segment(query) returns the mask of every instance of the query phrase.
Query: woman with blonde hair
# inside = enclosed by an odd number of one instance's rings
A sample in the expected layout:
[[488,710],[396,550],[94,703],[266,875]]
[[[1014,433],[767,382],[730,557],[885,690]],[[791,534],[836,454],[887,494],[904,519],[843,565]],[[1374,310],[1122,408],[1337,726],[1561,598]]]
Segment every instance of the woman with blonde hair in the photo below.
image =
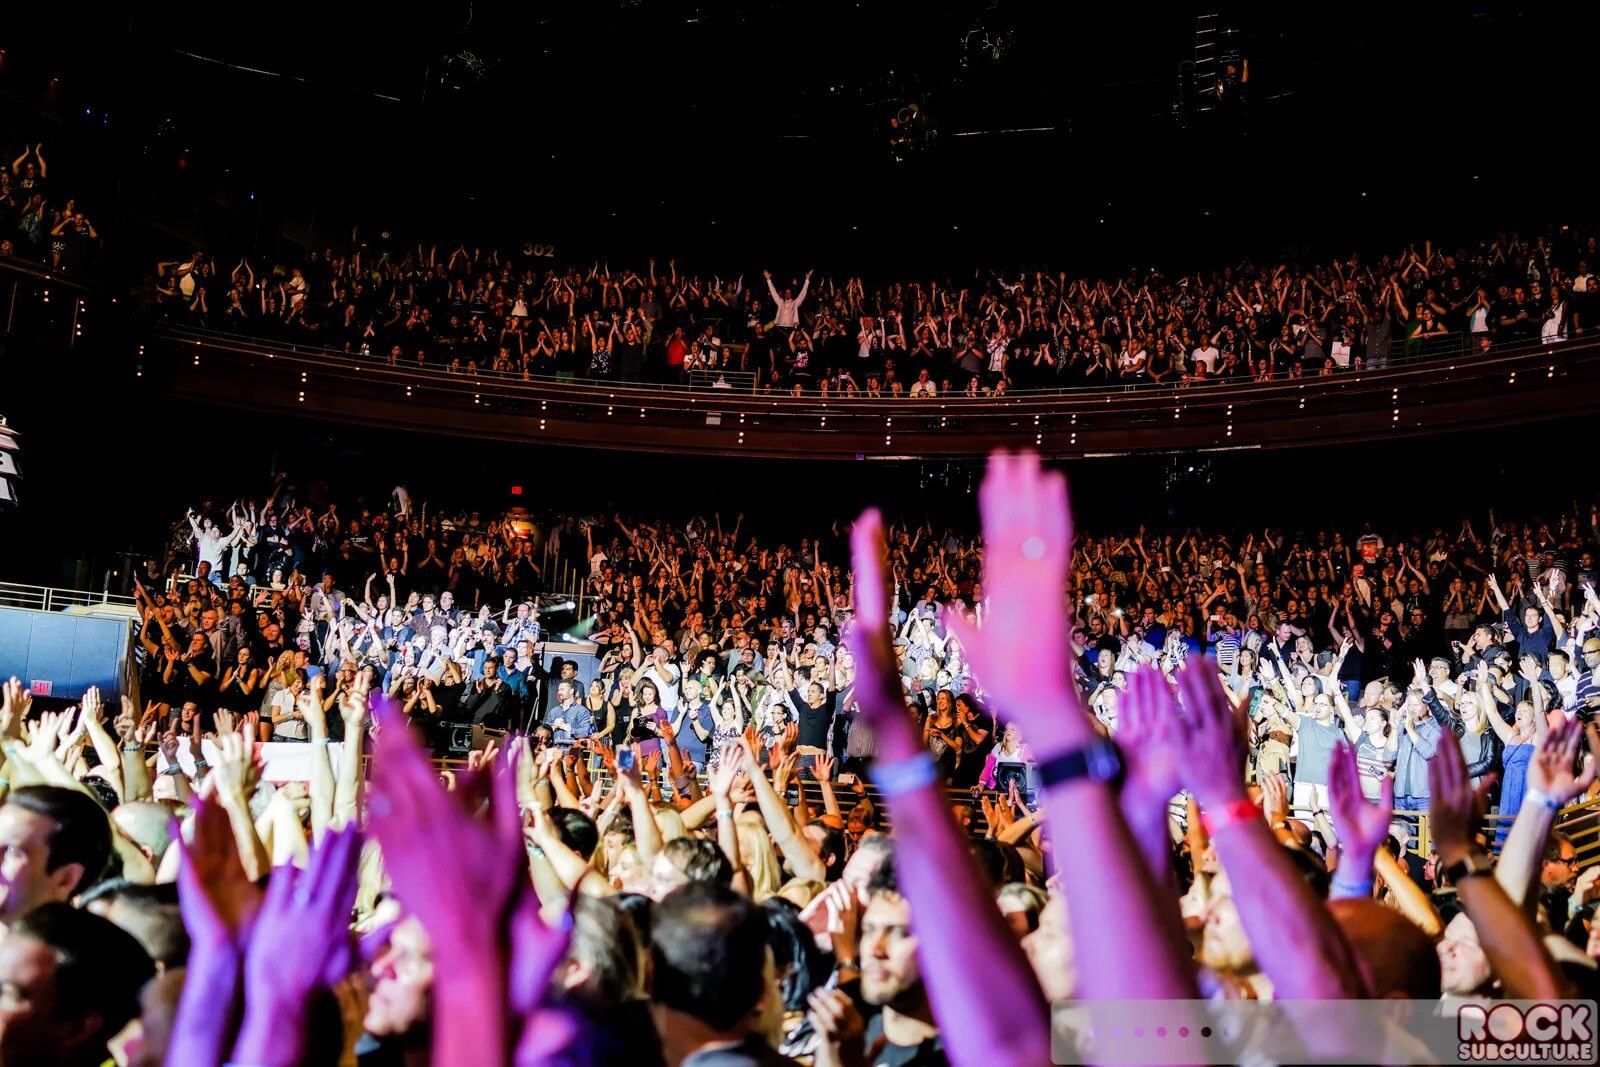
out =
[[1460,740],[1462,754],[1475,787],[1481,782],[1482,777],[1491,771],[1499,762],[1499,741],[1497,733],[1489,729],[1489,722],[1476,693],[1462,692],[1455,706],[1455,710],[1464,727]]
[[741,855],[750,881],[751,899],[758,903],[778,893],[782,882],[782,868],[776,851],[760,817],[741,817],[736,823]]
[[261,741],[270,741],[272,730],[272,709],[278,694],[289,688],[295,679],[295,653],[291,650],[282,652],[266,669],[261,702],[259,708],[260,716],[259,729]]
[[669,805],[658,804],[653,807],[655,821],[657,825],[663,845],[678,838],[688,836],[688,832],[678,809]]

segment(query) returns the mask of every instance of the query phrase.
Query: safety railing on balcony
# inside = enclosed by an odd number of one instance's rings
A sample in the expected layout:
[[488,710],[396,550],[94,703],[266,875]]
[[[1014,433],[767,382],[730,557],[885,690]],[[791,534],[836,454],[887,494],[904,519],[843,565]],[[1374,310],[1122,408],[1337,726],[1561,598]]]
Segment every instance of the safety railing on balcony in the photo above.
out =
[[[552,371],[528,375],[480,367],[470,373],[402,358],[393,362],[375,353],[345,352],[341,346],[317,343],[315,339],[269,338],[198,328],[192,324],[156,319],[141,320],[151,334],[182,344],[220,347],[237,352],[303,358],[329,366],[386,368],[418,381],[459,388],[464,381],[482,387],[558,384],[573,391],[574,398],[600,393],[665,394],[715,390],[736,395],[756,394],[766,401],[817,401],[820,395],[814,385],[798,398],[779,388],[766,393],[757,391],[758,369],[690,372],[683,380],[669,382],[589,377]],[[1202,395],[1316,381],[1318,374],[1299,378],[1277,377],[1261,383],[1247,378],[1208,377],[1181,384],[1170,378],[1163,382],[1141,379],[1106,384],[1008,389],[1005,394],[982,393],[974,397],[960,390],[937,394],[939,399],[976,404],[986,400],[1145,395]],[[1556,351],[1563,342],[1531,339],[1484,348],[1481,334],[1450,333],[1409,342],[1398,338],[1390,342],[1388,352],[1362,367],[1348,365],[1334,369],[1333,377],[1415,368],[1453,359],[1494,357],[1545,349]],[[863,390],[852,396],[837,392],[821,400],[856,408],[867,406],[876,411],[886,403],[922,407],[927,402],[908,398],[868,397]],[[728,345],[730,352],[742,354],[746,346]]]
[[108,607],[131,608],[135,602],[132,597],[104,591],[88,591],[10,582],[0,582],[0,606],[47,612],[59,612],[77,608]]

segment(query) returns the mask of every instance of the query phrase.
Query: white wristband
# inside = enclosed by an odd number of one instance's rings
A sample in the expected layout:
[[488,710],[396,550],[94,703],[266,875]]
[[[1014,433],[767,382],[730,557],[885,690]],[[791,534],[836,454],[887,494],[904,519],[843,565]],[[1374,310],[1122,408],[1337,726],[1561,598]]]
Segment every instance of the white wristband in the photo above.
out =
[[1525,807],[1531,804],[1541,805],[1550,812],[1558,812],[1563,805],[1553,797],[1537,788],[1529,788],[1525,791],[1521,805]]

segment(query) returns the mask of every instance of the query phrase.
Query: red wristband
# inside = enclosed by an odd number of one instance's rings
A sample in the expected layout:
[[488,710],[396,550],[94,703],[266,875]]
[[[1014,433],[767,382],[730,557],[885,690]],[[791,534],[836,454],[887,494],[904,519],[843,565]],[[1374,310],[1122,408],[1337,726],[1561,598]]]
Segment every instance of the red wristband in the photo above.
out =
[[1262,815],[1261,809],[1250,800],[1241,798],[1230,802],[1215,815],[1209,812],[1202,812],[1200,816],[1201,825],[1208,837],[1214,836],[1218,831],[1248,819],[1260,819]]

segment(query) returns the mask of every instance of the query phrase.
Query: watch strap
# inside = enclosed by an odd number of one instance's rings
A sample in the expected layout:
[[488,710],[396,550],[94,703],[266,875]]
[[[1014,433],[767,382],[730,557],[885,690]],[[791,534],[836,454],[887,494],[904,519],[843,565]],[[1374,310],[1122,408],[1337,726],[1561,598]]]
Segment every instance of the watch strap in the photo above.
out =
[[1097,782],[1113,781],[1121,774],[1123,767],[1119,751],[1112,740],[1102,738],[1084,746],[1041,761],[1038,765],[1038,775],[1045,788],[1083,778]]
[[1494,867],[1491,858],[1481,853],[1471,853],[1445,867],[1444,872],[1446,878],[1452,884],[1469,877],[1492,874]]

